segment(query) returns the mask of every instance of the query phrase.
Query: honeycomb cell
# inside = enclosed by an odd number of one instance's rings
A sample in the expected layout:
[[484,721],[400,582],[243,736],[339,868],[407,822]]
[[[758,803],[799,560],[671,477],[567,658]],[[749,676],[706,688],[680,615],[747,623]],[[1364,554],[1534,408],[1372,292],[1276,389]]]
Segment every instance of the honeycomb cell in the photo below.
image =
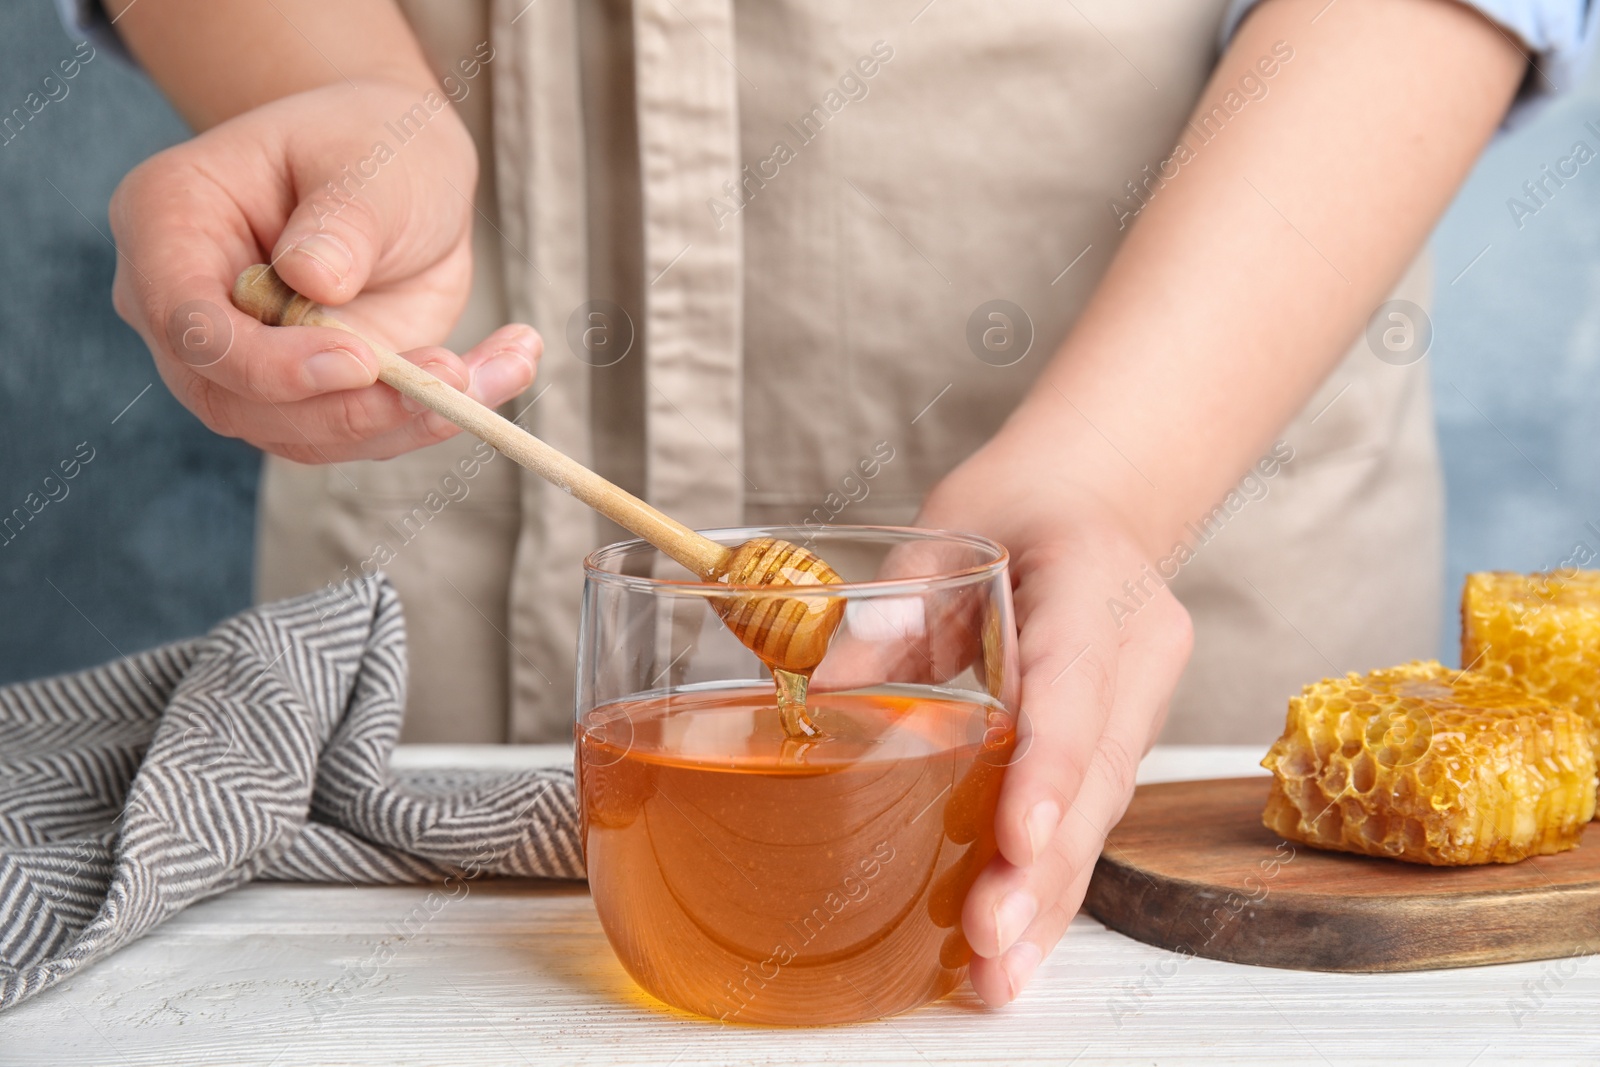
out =
[[[1458,672],[1431,661],[1320,681],[1290,700],[1285,731],[1261,763],[1275,775],[1262,822],[1285,838],[1315,846],[1438,866],[1516,862],[1528,856],[1566,851],[1576,845],[1596,806],[1596,759],[1587,722],[1572,708],[1548,701],[1508,682],[1474,672]],[[1358,689],[1366,710],[1336,710]]]
[[1533,694],[1574,707],[1590,726],[1592,744],[1600,746],[1600,572],[1568,569],[1545,573],[1484,572],[1467,575],[1462,598],[1462,663],[1485,675],[1511,681]]

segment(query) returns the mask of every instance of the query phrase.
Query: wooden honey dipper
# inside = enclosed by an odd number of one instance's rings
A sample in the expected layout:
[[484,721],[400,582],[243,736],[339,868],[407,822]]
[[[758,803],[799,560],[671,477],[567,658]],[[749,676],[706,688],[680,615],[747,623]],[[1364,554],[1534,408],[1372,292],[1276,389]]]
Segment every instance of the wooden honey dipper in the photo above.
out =
[[[269,327],[305,325],[340,329],[361,339],[378,357],[378,379],[434,411],[655,546],[704,581],[741,587],[837,584],[842,578],[814,553],[786,541],[762,537],[730,549],[690,529],[582,465],[492,410],[344,323],[285,284],[270,265],[258,264],[241,271],[231,292],[234,305]],[[786,732],[792,737],[815,736],[817,729],[804,712],[805,681],[823,657],[845,610],[842,599],[820,596],[784,597],[748,595],[717,598],[714,605],[730,631],[775,673]]]

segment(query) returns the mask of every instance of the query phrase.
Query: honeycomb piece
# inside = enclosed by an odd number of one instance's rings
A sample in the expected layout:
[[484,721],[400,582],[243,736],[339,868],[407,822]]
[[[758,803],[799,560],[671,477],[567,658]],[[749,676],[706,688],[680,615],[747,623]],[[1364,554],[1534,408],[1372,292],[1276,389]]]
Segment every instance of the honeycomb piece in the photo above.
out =
[[1290,701],[1285,731],[1261,763],[1275,774],[1263,824],[1288,839],[1320,847],[1440,866],[1511,862],[1574,848],[1596,807],[1596,761],[1587,726],[1576,712],[1475,672],[1456,672],[1435,662],[1414,662],[1403,666],[1316,682]]
[[1462,600],[1462,663],[1482,674],[1508,680],[1545,699],[1572,706],[1589,724],[1592,744],[1600,746],[1600,572],[1568,569],[1557,572],[1527,575],[1505,572],[1473,573],[1466,578]]

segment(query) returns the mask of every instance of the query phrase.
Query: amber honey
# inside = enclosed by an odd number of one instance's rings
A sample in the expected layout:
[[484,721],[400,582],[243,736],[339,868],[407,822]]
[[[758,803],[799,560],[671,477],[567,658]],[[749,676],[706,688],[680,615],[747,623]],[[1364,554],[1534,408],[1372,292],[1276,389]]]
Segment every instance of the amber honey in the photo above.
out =
[[685,693],[601,706],[578,724],[578,768],[589,881],[601,922],[625,969],[645,990],[674,1006],[725,1021],[774,1024],[829,1024],[895,1014],[943,995],[961,982],[971,954],[959,924],[962,906],[974,877],[994,854],[993,817],[1001,780],[1015,742],[1014,720],[996,705],[909,687],[813,696],[807,707],[824,739],[801,743],[786,738],[770,686]]

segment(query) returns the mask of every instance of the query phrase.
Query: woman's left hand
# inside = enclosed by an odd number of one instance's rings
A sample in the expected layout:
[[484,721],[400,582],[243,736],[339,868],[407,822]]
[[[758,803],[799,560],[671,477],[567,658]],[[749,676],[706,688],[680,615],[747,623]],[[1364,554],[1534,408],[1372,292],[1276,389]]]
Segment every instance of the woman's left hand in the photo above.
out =
[[965,903],[962,927],[976,955],[969,972],[974,989],[992,1007],[1013,1000],[1065,932],[1080,905],[1104,841],[1131,799],[1137,765],[1162,728],[1169,699],[1188,658],[1192,637],[1188,613],[1164,587],[1146,581],[1151,594],[1132,615],[1114,619],[1107,602],[1128,599],[1122,583],[1141,580],[1147,556],[1121,520],[1087,493],[1064,486],[1053,492],[1048,474],[996,456],[993,448],[981,451],[936,486],[917,521],[920,526],[979,532],[1004,544],[1010,552],[1022,676],[1018,752],[1008,769],[995,818],[999,854],[979,875]]

